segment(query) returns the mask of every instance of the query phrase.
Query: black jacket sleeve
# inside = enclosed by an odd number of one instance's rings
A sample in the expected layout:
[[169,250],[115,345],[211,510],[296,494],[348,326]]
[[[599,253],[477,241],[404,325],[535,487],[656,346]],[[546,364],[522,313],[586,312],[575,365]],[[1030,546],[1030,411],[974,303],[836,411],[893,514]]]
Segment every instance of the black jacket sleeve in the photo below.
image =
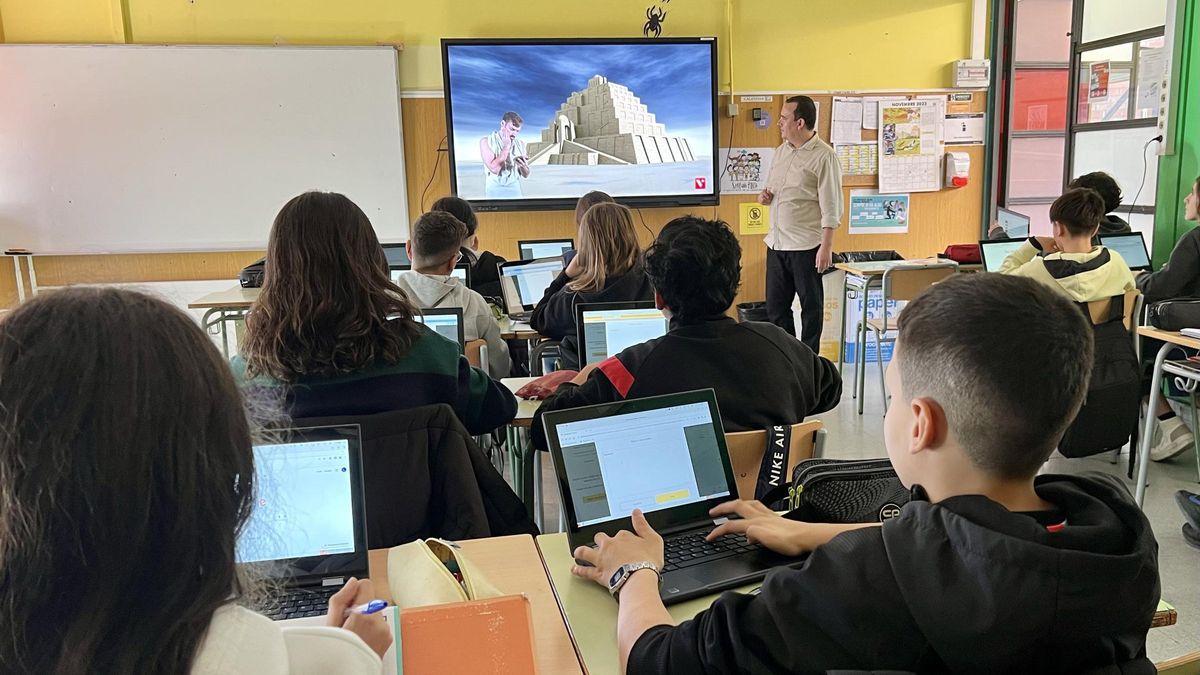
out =
[[[506,386],[491,378],[485,371],[471,366],[464,357],[460,355],[458,377],[460,389],[460,407],[466,407],[462,419],[469,433],[479,435],[490,432],[510,422],[515,418],[517,410],[516,396]],[[462,398],[466,399],[463,406]]]
[[1157,271],[1150,274],[1140,275],[1137,279],[1137,286],[1144,296],[1146,302],[1154,302],[1184,296],[1187,290],[1195,287],[1200,281],[1200,228],[1189,232],[1177,242],[1167,263]]
[[535,413],[531,427],[531,440],[534,447],[540,450],[548,450],[548,444],[541,419],[544,412],[568,409],[621,400],[622,398],[605,374],[600,369],[594,369],[583,385],[564,383],[549,397],[545,400]]
[[547,337],[560,340],[564,337],[575,332],[575,320],[572,300],[574,293],[564,288],[572,280],[565,273],[561,273],[547,288],[543,297],[538,303],[532,313],[530,321],[531,327],[539,333]]
[[829,360],[812,352],[811,349],[807,349],[808,356],[811,360],[811,371],[813,375],[813,383],[815,395],[815,406],[813,410],[809,411],[808,415],[826,412],[837,406],[840,401],[842,393],[842,379],[837,367]]

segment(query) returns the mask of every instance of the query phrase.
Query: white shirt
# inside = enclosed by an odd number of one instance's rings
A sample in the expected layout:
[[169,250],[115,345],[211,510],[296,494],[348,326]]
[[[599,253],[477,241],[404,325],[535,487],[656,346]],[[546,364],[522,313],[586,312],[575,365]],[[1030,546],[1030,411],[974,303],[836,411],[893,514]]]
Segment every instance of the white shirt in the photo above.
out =
[[216,610],[191,671],[191,675],[323,675],[333,672],[342,675],[379,675],[382,671],[382,660],[356,635],[343,629],[319,626],[281,626],[265,617],[242,607],[230,604]]
[[843,201],[840,166],[833,148],[814,134],[810,140],[797,148],[786,141],[776,149],[765,186],[775,195],[769,207],[770,228],[764,240],[768,247],[775,250],[811,250],[821,244],[822,228],[838,228],[843,212]]

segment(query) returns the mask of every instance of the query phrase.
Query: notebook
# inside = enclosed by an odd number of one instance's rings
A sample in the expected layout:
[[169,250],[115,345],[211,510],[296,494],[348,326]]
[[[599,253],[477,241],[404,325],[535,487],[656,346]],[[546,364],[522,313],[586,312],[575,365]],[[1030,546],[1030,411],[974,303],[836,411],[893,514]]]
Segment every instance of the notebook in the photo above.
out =
[[536,304],[543,296],[547,287],[554,281],[564,268],[564,264],[562,258],[540,258],[533,260],[512,261],[501,264],[499,268],[502,291],[507,313],[515,320],[528,316]]
[[710,508],[736,498],[736,488],[714,390],[706,389],[544,413],[543,421],[565,511],[570,549],[583,545],[591,546],[598,531],[611,535],[631,527],[630,515],[635,507],[642,509],[651,525],[663,536],[666,556],[660,593],[665,604],[673,604],[762,579],[770,568],[798,560],[775,555],[737,535],[728,535],[710,543],[703,539],[721,520],[707,515]]
[[1005,239],[1003,240],[983,240],[979,242],[982,261],[987,272],[998,272],[1007,256],[1017,250],[1027,239]]
[[575,248],[573,239],[546,239],[544,240],[518,240],[518,247],[521,260],[533,260],[543,258],[562,257],[567,251],[571,251]]
[[457,673],[476,675],[533,675],[539,672],[534,645],[532,612],[529,600],[523,594],[489,599],[405,609],[400,612],[403,672],[416,674]]
[[419,314],[413,316],[414,320],[423,323],[441,335],[458,343],[461,351],[465,348],[465,332],[462,308],[431,308],[422,310]]
[[1151,271],[1151,263],[1142,233],[1138,232],[1100,235],[1100,244],[1120,254],[1132,271]]
[[639,302],[583,303],[576,306],[576,323],[581,365],[602,361],[619,353],[629,347],[665,335],[669,326],[669,321],[660,310],[656,309],[653,300]]
[[257,609],[274,620],[326,614],[328,599],[350,577],[365,577],[368,571],[368,551],[366,542],[360,437],[358,424],[285,430],[279,433],[284,442],[254,445],[256,490],[254,507],[235,548],[238,565],[252,565],[254,574],[274,581],[280,590]]

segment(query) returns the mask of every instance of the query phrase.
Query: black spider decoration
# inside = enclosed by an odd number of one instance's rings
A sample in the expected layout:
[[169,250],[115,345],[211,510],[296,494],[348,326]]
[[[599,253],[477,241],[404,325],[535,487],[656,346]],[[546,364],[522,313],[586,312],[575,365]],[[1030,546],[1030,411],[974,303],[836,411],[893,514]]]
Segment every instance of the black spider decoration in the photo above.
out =
[[647,21],[644,26],[643,31],[643,36],[657,38],[661,36],[662,24],[667,15],[666,11],[657,6],[649,6],[646,11]]

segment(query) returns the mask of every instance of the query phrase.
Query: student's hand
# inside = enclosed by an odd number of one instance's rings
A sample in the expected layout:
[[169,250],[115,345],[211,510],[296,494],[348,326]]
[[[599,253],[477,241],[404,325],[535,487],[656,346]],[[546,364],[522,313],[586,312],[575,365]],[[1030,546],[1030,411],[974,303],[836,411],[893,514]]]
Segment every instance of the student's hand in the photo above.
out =
[[826,244],[822,243],[818,249],[816,257],[815,265],[817,272],[823,272],[833,266],[832,255],[832,248],[831,244]]
[[573,565],[571,571],[574,575],[594,581],[607,589],[609,580],[619,567],[626,564],[644,561],[653,562],[661,572],[664,564],[664,549],[662,537],[650,526],[641,510],[635,509],[632,515],[633,532],[622,530],[612,537],[600,532],[595,537],[596,548],[581,545],[573,552],[574,558],[591,563],[591,567]]
[[770,189],[764,189],[758,196],[758,202],[763,205],[770,205],[773,200],[774,194]]
[[1034,237],[1040,245],[1042,252],[1047,254],[1051,253],[1058,252],[1058,248],[1057,243],[1053,237],[1038,236]]
[[844,526],[800,522],[783,518],[760,502],[748,500],[736,500],[721,504],[710,510],[710,515],[715,517],[733,514],[740,516],[741,520],[729,520],[715,528],[706,538],[710,541],[727,534],[744,534],[751,543],[759,544],[777,553],[788,556],[796,556],[812,551],[846,529],[851,529]]
[[351,577],[342,589],[330,597],[327,621],[328,626],[344,628],[357,635],[374,651],[382,658],[392,644],[392,632],[381,613],[366,615],[351,613],[347,618],[346,610],[350,608],[376,599],[373,583],[368,579],[360,580]]
[[583,271],[582,263],[581,263],[579,255],[575,255],[564,271],[564,272],[568,277],[573,279],[578,277]]
[[592,372],[597,369],[602,362],[593,362],[581,369],[572,381],[573,384],[582,386],[587,380]]

